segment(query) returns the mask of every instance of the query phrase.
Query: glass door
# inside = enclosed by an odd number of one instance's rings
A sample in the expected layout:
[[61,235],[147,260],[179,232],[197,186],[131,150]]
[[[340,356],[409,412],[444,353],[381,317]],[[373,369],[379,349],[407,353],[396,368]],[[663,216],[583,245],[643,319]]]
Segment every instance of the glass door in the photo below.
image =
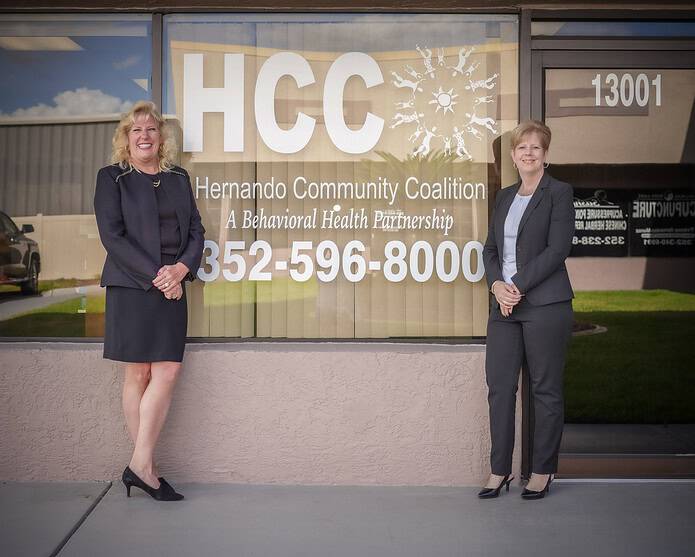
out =
[[685,477],[695,475],[695,231],[695,52],[636,52],[535,51],[532,60],[532,117],[543,120],[553,131],[548,173],[574,186],[576,231],[567,265],[575,292],[575,330],[568,357],[565,379],[566,424],[561,451],[559,474],[566,477],[590,476],[613,477]]

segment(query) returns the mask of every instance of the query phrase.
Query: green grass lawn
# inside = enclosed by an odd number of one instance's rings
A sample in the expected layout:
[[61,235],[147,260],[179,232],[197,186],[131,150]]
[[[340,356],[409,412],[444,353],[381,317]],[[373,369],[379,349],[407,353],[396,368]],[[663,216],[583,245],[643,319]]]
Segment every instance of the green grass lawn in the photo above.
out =
[[[73,337],[96,336],[88,331],[87,324],[88,315],[95,316],[103,322],[105,300],[104,296],[86,296],[86,308],[83,308],[81,297],[49,305],[15,317],[0,322],[0,336],[13,337]],[[80,309],[86,309],[86,313],[79,313]]]
[[695,375],[695,295],[660,290],[646,291],[578,292],[574,304],[576,320],[608,327],[607,333],[574,337],[569,351],[565,380],[566,421],[570,423],[695,423],[695,402],[692,397]]
[[574,312],[593,312],[597,311],[610,312],[634,312],[687,311],[691,312],[695,311],[695,294],[691,294],[664,290],[644,290],[640,291],[591,291],[577,292],[573,304]]
[[[45,280],[41,279],[39,281],[39,291],[42,292],[49,291],[58,288],[62,288],[80,286],[95,284],[99,284],[99,278],[89,279],[60,278],[58,279]],[[20,292],[20,287],[15,285],[0,285],[0,293],[5,292]]]
[[[0,336],[11,337],[90,337],[103,335],[103,320],[105,297],[101,296],[87,296],[87,314],[78,312],[81,307],[81,298],[76,298],[68,301],[55,303],[0,322]],[[275,278],[272,284],[263,282],[257,289],[252,283],[218,281],[205,284],[205,303],[211,306],[222,306],[232,303],[243,304],[272,302],[272,287],[284,293],[284,300],[298,300],[317,297],[319,283],[315,280],[300,284],[285,277]],[[59,288],[72,287],[87,284],[98,284],[97,280],[58,279],[50,281],[40,281],[41,292]],[[3,286],[4,291],[16,292],[19,288],[12,286]]]

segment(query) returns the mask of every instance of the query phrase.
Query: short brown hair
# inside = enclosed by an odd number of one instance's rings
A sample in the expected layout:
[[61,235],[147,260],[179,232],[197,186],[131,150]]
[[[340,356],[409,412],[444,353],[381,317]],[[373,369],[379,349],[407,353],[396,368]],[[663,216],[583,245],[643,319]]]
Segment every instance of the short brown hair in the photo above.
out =
[[112,141],[112,151],[111,162],[118,164],[125,169],[130,165],[130,155],[128,145],[128,134],[133,126],[136,117],[141,115],[150,116],[154,119],[160,132],[160,145],[158,154],[160,170],[167,171],[174,167],[177,150],[176,143],[170,131],[166,122],[157,109],[155,104],[149,101],[137,101],[131,110],[123,115],[114,134]]
[[514,150],[521,143],[524,136],[530,133],[536,132],[539,135],[543,149],[548,151],[551,140],[551,130],[542,122],[535,120],[530,120],[520,123],[511,133],[511,149]]

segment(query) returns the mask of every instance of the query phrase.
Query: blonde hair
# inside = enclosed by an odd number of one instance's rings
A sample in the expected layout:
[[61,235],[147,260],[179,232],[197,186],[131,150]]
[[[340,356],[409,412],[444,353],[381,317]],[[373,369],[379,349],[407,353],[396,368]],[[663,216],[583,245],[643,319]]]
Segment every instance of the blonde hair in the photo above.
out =
[[160,144],[158,152],[158,159],[160,170],[169,172],[175,165],[175,159],[177,155],[177,148],[175,140],[166,122],[157,109],[155,104],[150,101],[137,101],[129,111],[122,116],[112,139],[112,147],[111,162],[118,165],[124,169],[131,166],[128,138],[128,134],[132,128],[137,117],[142,116],[152,116],[156,123],[160,133]]
[[550,129],[546,125],[539,121],[535,120],[530,120],[519,124],[511,133],[510,139],[511,141],[511,149],[514,150],[521,143],[524,136],[534,132],[538,134],[541,141],[541,145],[546,152],[549,148],[552,134]]

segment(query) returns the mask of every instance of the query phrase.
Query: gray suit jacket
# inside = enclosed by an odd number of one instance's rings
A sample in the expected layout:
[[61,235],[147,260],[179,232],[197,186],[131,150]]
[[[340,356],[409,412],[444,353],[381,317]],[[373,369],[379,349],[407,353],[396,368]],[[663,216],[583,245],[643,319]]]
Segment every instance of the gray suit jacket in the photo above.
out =
[[[545,172],[524,213],[519,225],[516,247],[516,257],[517,273],[512,277],[512,281],[532,305],[543,305],[569,300],[574,297],[564,261],[569,254],[572,244],[575,217],[572,186],[555,179]],[[488,237],[484,247],[483,258],[489,288],[497,280],[502,280],[502,261],[504,237],[504,223],[513,200],[520,187],[518,183],[498,191],[495,201],[495,206],[489,227]]]
[[[151,180],[144,175],[130,169],[123,169],[116,165],[111,165],[98,170],[94,207],[101,241],[108,253],[101,276],[101,286],[123,286],[148,290],[153,287],[152,282],[161,266],[161,253],[159,215],[155,194]],[[188,280],[193,280],[198,270],[202,256],[205,231],[194,199],[188,174],[182,168],[174,167],[167,175],[164,188],[174,206],[179,226],[181,241],[176,258],[189,268]]]

